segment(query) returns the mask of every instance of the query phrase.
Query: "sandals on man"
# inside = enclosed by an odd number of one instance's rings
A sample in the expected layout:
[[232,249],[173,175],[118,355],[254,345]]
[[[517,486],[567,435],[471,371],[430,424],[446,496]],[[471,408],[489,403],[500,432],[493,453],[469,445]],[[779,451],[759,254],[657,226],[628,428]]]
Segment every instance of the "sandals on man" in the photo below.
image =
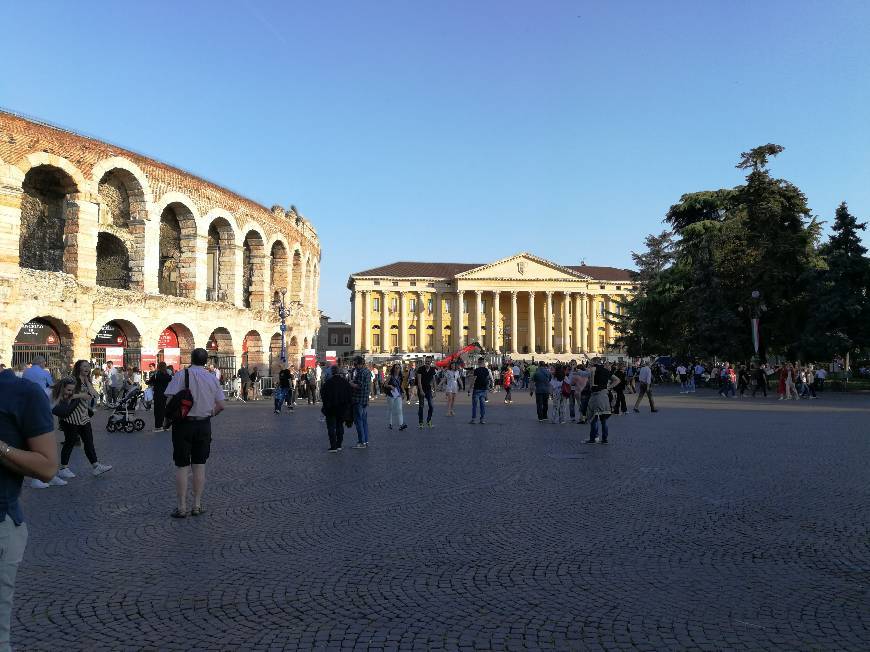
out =
[[197,516],[202,514],[206,511],[204,507],[200,506],[196,506],[191,510],[190,515],[193,516]]
[[185,518],[189,515],[187,512],[176,508],[171,514],[171,517],[174,518],[178,519]]

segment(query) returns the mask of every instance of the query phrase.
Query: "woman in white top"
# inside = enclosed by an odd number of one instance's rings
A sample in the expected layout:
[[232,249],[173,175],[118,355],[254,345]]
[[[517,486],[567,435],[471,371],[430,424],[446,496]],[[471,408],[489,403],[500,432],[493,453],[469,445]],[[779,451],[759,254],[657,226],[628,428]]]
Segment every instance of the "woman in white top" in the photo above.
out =
[[444,374],[443,383],[447,400],[447,416],[454,416],[454,406],[455,400],[459,387],[459,377],[460,373],[457,369],[456,362],[451,362],[448,369]]

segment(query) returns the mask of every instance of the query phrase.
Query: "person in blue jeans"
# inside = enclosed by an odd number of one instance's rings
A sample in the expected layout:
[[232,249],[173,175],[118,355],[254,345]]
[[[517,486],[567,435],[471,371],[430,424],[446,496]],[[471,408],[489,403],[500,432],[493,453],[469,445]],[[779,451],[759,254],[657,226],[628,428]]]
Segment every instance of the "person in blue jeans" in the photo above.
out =
[[351,398],[354,422],[358,436],[358,444],[352,448],[356,449],[366,449],[368,445],[368,431],[367,412],[372,378],[370,370],[366,367],[362,356],[355,356],[354,361],[354,367],[351,374]]
[[477,409],[479,404],[480,412],[479,424],[485,424],[485,404],[488,391],[493,383],[491,371],[485,365],[485,359],[482,357],[478,357],[478,365],[473,372],[472,416],[470,423],[474,424],[477,417]]

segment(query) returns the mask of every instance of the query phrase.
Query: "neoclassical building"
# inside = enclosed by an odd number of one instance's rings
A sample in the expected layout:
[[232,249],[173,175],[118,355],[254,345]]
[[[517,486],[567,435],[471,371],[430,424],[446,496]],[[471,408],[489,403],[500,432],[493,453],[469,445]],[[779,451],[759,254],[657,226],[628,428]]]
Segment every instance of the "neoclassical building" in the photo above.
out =
[[283,297],[287,308],[285,346],[291,361],[313,342],[319,323],[317,300],[321,252],[316,230],[295,208],[266,207],[184,171],[109,144],[0,111],[0,361],[9,366],[45,354],[55,373],[65,373],[73,359],[117,359],[130,366],[144,366],[157,359],[184,361],[194,347],[207,347],[214,362],[231,372],[241,360],[262,367],[280,356],[282,338],[274,302]]
[[449,352],[476,340],[486,348],[520,357],[534,353],[557,355],[606,352],[615,340],[613,325],[604,316],[620,312],[622,300],[634,291],[631,271],[612,267],[563,266],[527,253],[520,254],[487,264],[398,262],[352,274],[347,284],[351,291],[354,350],[368,353],[417,352]]

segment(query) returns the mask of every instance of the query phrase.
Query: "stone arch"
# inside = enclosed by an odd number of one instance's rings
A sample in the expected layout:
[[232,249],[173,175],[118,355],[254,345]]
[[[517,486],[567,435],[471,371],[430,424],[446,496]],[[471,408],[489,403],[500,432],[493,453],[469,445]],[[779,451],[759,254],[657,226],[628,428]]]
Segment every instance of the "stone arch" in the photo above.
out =
[[264,239],[260,231],[251,228],[245,234],[243,244],[243,259],[242,292],[243,304],[244,308],[263,310],[266,291],[266,259]]
[[54,317],[43,315],[32,319],[21,325],[13,341],[11,362],[12,366],[20,364],[25,365],[31,363],[38,355],[46,358],[46,368],[50,370],[55,379],[65,376],[70,375],[73,363],[73,345],[74,335],[70,327],[63,321]]
[[147,176],[137,164],[127,158],[116,156],[100,160],[93,167],[91,171],[92,182],[98,183],[108,172],[114,170],[123,171],[132,178],[141,190],[142,195],[143,206],[132,206],[132,212],[137,215],[141,215],[141,219],[148,219],[147,208],[153,201],[153,194]]
[[[176,370],[189,363],[191,354],[196,345],[193,334],[189,327],[180,322],[174,322],[165,327],[158,336],[155,344],[158,359],[165,362]],[[178,350],[176,355],[174,349]]]
[[285,362],[281,360],[282,339],[282,335],[280,332],[276,332],[271,336],[269,346],[269,371],[271,376],[276,377],[278,373],[281,369],[281,365]]
[[20,160],[16,166],[26,175],[33,168],[44,166],[56,168],[64,172],[67,177],[71,180],[71,187],[67,193],[88,193],[91,187],[77,166],[66,159],[55,155],[44,152],[32,152]]
[[303,288],[303,262],[301,249],[296,248],[293,253],[292,260],[291,285],[289,293],[292,301],[303,302],[302,292]]
[[263,342],[260,333],[256,330],[250,330],[244,337],[242,347],[242,356],[243,364],[246,364],[251,370],[256,369],[260,369],[264,363],[264,359]]
[[70,196],[80,191],[74,178],[63,168],[46,164],[33,166],[26,171],[22,184],[22,194],[19,240],[19,266],[47,271],[75,273],[77,265],[77,247],[67,245],[70,236],[78,232],[78,215],[69,202]]
[[224,217],[217,217],[209,223],[207,231],[207,286],[206,298],[210,301],[233,303],[235,283],[235,234],[232,224]]
[[112,167],[104,172],[97,182],[97,195],[99,199],[99,223],[102,230],[112,233],[123,240],[127,240],[130,268],[129,288],[142,292],[144,285],[145,225],[148,218],[148,204],[146,200],[145,191],[139,179],[125,167]]
[[131,289],[131,266],[129,253],[125,244],[120,238],[113,234],[102,231],[98,233],[96,252],[96,282],[98,286],[120,289]]
[[312,289],[312,262],[310,254],[305,256],[304,268],[303,285],[302,291],[303,297],[303,302],[307,309],[307,307],[312,305],[311,297]]
[[92,333],[91,342],[91,360],[101,366],[107,359],[107,347],[121,347],[123,351],[121,367],[141,369],[141,360],[142,338],[141,332],[134,322],[126,319],[112,319],[107,321],[98,329]]
[[318,298],[319,286],[319,267],[318,263],[315,259],[312,266],[311,287],[311,296],[310,300],[312,308],[318,305],[319,297]]
[[224,327],[218,327],[213,330],[207,342],[206,349],[208,353],[209,362],[221,371],[221,382],[225,382],[235,377],[237,362],[232,337],[230,331]]
[[294,334],[290,339],[286,346],[287,352],[287,358],[289,363],[298,366],[301,353],[297,337]]
[[158,282],[158,291],[164,295],[194,298],[196,286],[196,218],[188,205],[178,201],[172,201],[163,207],[160,214],[159,235]]
[[280,300],[280,289],[288,289],[288,268],[289,262],[288,251],[285,243],[281,239],[277,239],[271,244],[270,251],[269,290],[272,302]]

